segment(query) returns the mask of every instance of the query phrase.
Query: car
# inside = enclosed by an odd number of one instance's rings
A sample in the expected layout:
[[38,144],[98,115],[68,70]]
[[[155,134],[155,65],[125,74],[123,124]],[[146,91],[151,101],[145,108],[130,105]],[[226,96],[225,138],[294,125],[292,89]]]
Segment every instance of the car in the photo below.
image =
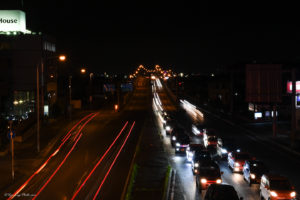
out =
[[222,140],[222,142],[220,138],[220,143],[218,140],[218,143],[216,147],[218,156],[222,159],[227,159],[228,155],[228,152],[231,152],[237,149],[232,143],[227,141],[228,140]]
[[207,128],[206,128],[204,133],[203,131],[203,140],[207,139],[208,136],[216,136],[217,134],[216,135],[216,130],[212,128]]
[[190,142],[190,139],[188,135],[184,134],[181,134],[177,135],[175,146],[175,154],[182,153],[186,154],[186,150],[189,146]]
[[204,146],[207,147],[208,145],[212,145],[217,146],[218,142],[218,137],[216,136],[207,136],[204,140]]
[[203,138],[203,136],[206,132],[206,129],[204,125],[198,125],[192,124],[192,131],[194,135],[198,136],[202,136]]
[[217,149],[215,145],[209,145],[206,147],[207,151],[209,151],[210,154],[212,159],[218,159],[219,158],[218,155]]
[[243,168],[243,166],[246,160],[251,160],[255,159],[249,154],[250,153],[244,152],[238,150],[233,152],[228,153],[228,165],[232,172],[242,172]]
[[168,113],[164,111],[162,111],[160,112],[162,123],[163,121],[163,128],[165,128],[166,124],[166,122],[169,118],[170,120]]
[[210,153],[206,150],[201,150],[199,151],[195,151],[194,155],[191,162],[192,170],[193,174],[197,174],[198,172],[198,168],[199,170],[200,166],[207,165],[211,164],[213,162],[211,158]]
[[261,199],[270,200],[284,199],[289,200],[294,200],[298,197],[296,197],[296,193],[294,188],[291,184],[287,177],[281,175],[275,174],[265,174],[261,176],[260,191],[260,195]]
[[170,118],[168,118],[165,123],[164,126],[166,133],[166,135],[170,135],[172,131],[176,126],[176,121],[174,119]]
[[195,151],[199,151],[204,150],[204,146],[202,144],[198,144],[192,143],[194,144],[190,144],[188,148],[187,146],[186,153],[186,158],[188,162],[191,162],[193,158]]
[[246,160],[243,166],[243,176],[245,181],[249,183],[249,187],[250,186],[254,183],[260,183],[261,177],[261,176],[269,171],[262,161],[256,160]]
[[178,137],[181,135],[185,135],[185,130],[183,128],[176,126],[176,128],[175,126],[171,132],[170,137],[170,142],[172,147],[175,147],[176,142]]
[[232,185],[224,184],[210,184],[207,189],[206,193],[204,197],[204,200],[243,200],[243,197],[239,197],[236,190],[235,189]]
[[214,183],[219,184],[221,184],[222,183],[221,174],[223,174],[223,172],[221,172],[219,166],[215,163],[214,163],[211,165],[201,166],[198,171],[199,171],[196,177],[196,185],[199,191],[199,193],[202,193],[202,190],[206,190],[209,185]]

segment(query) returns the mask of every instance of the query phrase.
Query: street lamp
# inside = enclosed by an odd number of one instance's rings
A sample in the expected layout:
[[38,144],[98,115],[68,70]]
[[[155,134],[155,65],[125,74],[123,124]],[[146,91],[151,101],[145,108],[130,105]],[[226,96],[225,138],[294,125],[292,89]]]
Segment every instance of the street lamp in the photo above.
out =
[[85,74],[86,73],[86,69],[84,68],[83,68],[80,70],[81,74]]
[[65,62],[64,61],[66,60],[66,56],[64,55],[60,55],[59,57],[59,61]]
[[[44,60],[42,57],[40,60],[40,64],[38,61],[36,68],[37,89],[37,98],[36,102],[37,112],[37,152],[41,151],[40,150],[40,93],[40,84],[39,75],[40,77],[39,67],[41,67],[42,81],[42,89],[41,93],[42,99],[42,109],[43,111],[44,103],[44,81],[43,77],[44,69]],[[64,62],[66,60],[66,56],[64,55],[60,55],[59,57],[58,55],[58,59],[60,62]],[[47,57],[46,60],[50,59],[57,58],[57,56],[53,56],[55,57]]]

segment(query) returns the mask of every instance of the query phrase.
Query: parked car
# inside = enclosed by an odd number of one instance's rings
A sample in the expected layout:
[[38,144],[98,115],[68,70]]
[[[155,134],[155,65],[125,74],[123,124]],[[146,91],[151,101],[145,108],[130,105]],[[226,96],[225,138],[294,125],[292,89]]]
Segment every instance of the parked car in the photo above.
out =
[[243,200],[243,197],[239,197],[235,189],[232,185],[222,184],[211,184],[207,189],[204,199],[205,200]]
[[295,200],[296,198],[296,193],[294,188],[286,177],[280,175],[274,174],[264,174],[261,179],[260,188],[260,195],[261,199],[270,200],[284,199],[289,200]]
[[262,161],[254,160],[248,160],[250,161],[245,161],[243,168],[243,176],[245,181],[249,183],[249,187],[250,186],[254,183],[260,183],[261,177],[261,176],[269,171]]

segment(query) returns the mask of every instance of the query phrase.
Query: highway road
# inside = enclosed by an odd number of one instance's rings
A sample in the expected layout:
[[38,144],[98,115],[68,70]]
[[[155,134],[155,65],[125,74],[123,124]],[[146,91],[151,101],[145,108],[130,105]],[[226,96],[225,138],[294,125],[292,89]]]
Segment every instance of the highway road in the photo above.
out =
[[[156,120],[151,124],[163,134],[163,144],[169,158],[169,162],[176,173],[174,184],[170,186],[177,189],[171,191],[170,199],[174,200],[181,199],[191,200],[196,199],[203,199],[205,192],[200,195],[196,187],[195,177],[192,173],[191,166],[186,160],[185,156],[175,155],[174,150],[170,144],[170,138],[166,134],[162,124],[163,118],[159,109],[169,113],[174,113],[178,121],[188,132],[193,143],[203,143],[201,138],[190,131],[193,123],[202,123],[216,130],[216,134],[225,141],[252,154],[258,159],[264,161],[271,171],[283,174],[290,178],[296,189],[300,189],[299,172],[298,167],[300,163],[298,159],[269,145],[263,143],[247,135],[241,127],[223,120],[215,116],[201,111],[196,107],[188,106],[196,110],[185,112],[183,107],[177,112],[180,106],[171,101],[160,81],[152,81],[151,86],[149,79],[139,77],[136,81],[134,93],[128,105],[121,112],[107,111],[96,111],[85,117],[80,121],[74,122],[74,127],[59,140],[41,166],[33,170],[24,183],[19,185],[14,185],[6,192],[13,195],[7,199],[56,199],[60,200],[73,199],[120,199],[126,185],[128,174],[139,136],[142,132],[145,120],[151,118],[154,111]],[[243,179],[241,174],[231,172],[228,167],[226,161],[218,161],[220,168],[224,173],[222,176],[223,182],[233,185],[240,196],[250,200],[259,199],[258,184],[250,186]]]
[[[299,194],[300,182],[299,178],[300,174],[299,168],[300,164],[299,158],[293,156],[275,147],[257,140],[254,138],[246,134],[245,130],[239,126],[208,113],[202,112],[199,108],[195,107],[198,113],[188,111],[186,112],[182,111],[176,114],[175,115],[178,122],[186,129],[189,134],[191,139],[191,143],[203,143],[202,139],[192,133],[191,128],[193,123],[198,123],[203,124],[207,127],[212,128],[216,131],[216,135],[226,142],[231,144],[234,147],[250,153],[259,160],[263,161],[270,170],[270,172],[278,173],[286,176],[289,178]],[[157,117],[157,125],[164,134],[164,145],[169,154],[169,160],[176,172],[176,183],[180,189],[175,191],[174,192],[174,199],[184,199],[188,200],[199,199],[204,199],[205,192],[200,195],[196,187],[195,177],[192,173],[191,166],[187,161],[184,155],[175,155],[174,148],[171,148],[169,136],[167,136],[163,127],[158,106],[153,106]],[[227,160],[221,160],[217,162],[220,166],[220,170],[224,172],[222,176],[223,183],[226,183],[234,186],[240,197],[242,197],[247,200],[255,200],[260,199],[259,194],[259,184],[254,184],[250,187],[244,180],[242,174],[238,173],[232,173],[227,164]],[[158,94],[163,99],[161,107],[164,108],[169,108],[176,105],[168,98],[166,98],[167,94],[163,87],[157,87],[152,91]]]
[[72,199],[120,199],[122,193],[127,179],[130,165],[134,154],[138,136],[141,132],[145,120],[150,112],[151,104],[149,80],[144,78],[136,79],[136,88],[129,104],[121,112],[107,111],[97,111],[87,116],[80,121],[75,123],[74,127],[59,140],[50,154],[39,168],[33,170],[32,174],[28,178],[22,185],[13,185],[6,193],[13,194],[7,199],[55,199],[59,200]]

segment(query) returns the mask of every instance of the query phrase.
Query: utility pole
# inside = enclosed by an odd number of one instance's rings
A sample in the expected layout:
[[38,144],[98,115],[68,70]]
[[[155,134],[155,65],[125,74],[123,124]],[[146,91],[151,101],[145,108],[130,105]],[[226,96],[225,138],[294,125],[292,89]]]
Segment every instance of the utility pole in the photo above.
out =
[[272,108],[273,112],[273,125],[272,123],[273,127],[273,136],[274,138],[277,137],[277,107],[275,103],[274,104]]
[[68,109],[70,120],[72,120],[72,77],[70,74],[68,80],[69,95],[69,102]]
[[39,64],[38,62],[36,69],[36,76],[37,82],[36,101],[37,117],[37,152],[41,151],[40,150],[40,103],[39,86]]
[[234,107],[234,82],[233,77],[234,79],[233,69],[231,69],[230,72],[230,100],[231,98],[230,103],[230,111],[231,115],[233,115]]
[[44,62],[42,57],[41,60],[41,107],[42,121],[43,123],[44,111]]
[[11,158],[12,156],[11,164],[12,180],[14,180],[14,138],[12,130],[12,125],[13,121],[9,121],[10,129],[9,135],[11,143]]

